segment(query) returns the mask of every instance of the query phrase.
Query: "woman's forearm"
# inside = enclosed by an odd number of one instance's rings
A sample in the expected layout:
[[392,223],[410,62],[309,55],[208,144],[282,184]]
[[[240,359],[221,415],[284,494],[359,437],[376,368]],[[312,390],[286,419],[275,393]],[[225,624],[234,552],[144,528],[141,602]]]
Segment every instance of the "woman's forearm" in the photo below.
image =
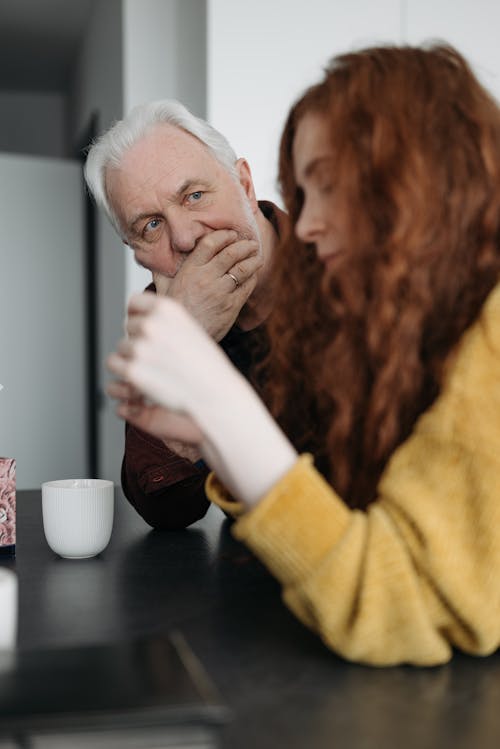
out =
[[201,446],[205,459],[234,497],[249,507],[256,504],[294,464],[297,458],[297,453],[249,384],[238,372],[232,370],[224,382],[223,395],[199,406],[197,420],[205,438]]

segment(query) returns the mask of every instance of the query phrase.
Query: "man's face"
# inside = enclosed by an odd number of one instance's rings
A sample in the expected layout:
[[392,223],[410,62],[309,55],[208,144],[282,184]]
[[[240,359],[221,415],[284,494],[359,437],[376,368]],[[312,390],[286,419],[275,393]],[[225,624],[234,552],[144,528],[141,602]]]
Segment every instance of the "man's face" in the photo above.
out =
[[125,153],[119,168],[108,168],[106,176],[106,189],[109,201],[119,220],[124,239],[133,250],[137,262],[154,273],[173,278],[203,235],[218,229],[234,229],[240,238],[259,239],[255,215],[258,210],[248,167],[242,160],[237,163],[240,180],[235,180],[198,139],[177,127],[165,123],[154,127],[148,134]]

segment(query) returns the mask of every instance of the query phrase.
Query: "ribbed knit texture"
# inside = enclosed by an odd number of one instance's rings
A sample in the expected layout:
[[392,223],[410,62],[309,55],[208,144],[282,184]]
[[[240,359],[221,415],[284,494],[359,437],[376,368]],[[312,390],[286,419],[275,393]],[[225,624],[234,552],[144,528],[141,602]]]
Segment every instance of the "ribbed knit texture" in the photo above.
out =
[[[302,622],[319,634],[328,646],[348,659],[375,665],[406,663],[429,665],[444,663],[451,657],[453,647],[478,656],[494,652],[500,644],[500,285],[490,295],[479,318],[463,336],[450,365],[441,395],[418,421],[411,436],[395,451],[379,483],[377,500],[366,513],[350,510],[316,471],[309,456],[302,456],[288,474],[249,512],[235,522],[233,534],[248,545],[283,585],[284,601]],[[208,498],[228,509],[228,495],[213,475],[206,481]]]

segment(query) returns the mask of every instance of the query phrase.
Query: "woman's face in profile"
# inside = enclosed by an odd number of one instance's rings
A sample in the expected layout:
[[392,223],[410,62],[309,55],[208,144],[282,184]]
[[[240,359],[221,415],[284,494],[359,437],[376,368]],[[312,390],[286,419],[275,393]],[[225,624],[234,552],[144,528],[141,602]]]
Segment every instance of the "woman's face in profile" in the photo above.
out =
[[295,233],[301,241],[315,246],[318,258],[327,264],[337,256],[341,250],[341,240],[339,228],[339,221],[336,217],[336,205],[339,196],[334,184],[334,176],[333,171],[334,157],[329,129],[323,117],[316,113],[308,113],[299,121],[293,145],[294,176],[298,187],[303,192],[303,205],[295,227]]

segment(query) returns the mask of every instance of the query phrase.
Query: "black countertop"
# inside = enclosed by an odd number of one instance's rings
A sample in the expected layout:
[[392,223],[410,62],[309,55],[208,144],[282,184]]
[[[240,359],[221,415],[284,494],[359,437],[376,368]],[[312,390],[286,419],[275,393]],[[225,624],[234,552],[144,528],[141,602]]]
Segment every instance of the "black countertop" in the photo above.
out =
[[230,522],[213,506],[204,519],[186,531],[156,532],[146,526],[117,489],[115,523],[110,546],[98,557],[86,560],[65,560],[54,555],[43,539],[40,491],[20,491],[17,496],[18,538],[16,560],[1,562],[16,569],[19,583],[19,615],[18,648],[27,649],[107,643],[179,628],[208,672],[235,716],[222,733],[222,749],[332,749],[377,749],[399,747],[406,749],[459,748],[497,749],[500,744],[500,653],[482,660],[457,654],[448,665],[432,668],[402,667],[379,669],[350,664],[337,657],[297,621],[281,602],[279,586],[262,565],[230,535]]

